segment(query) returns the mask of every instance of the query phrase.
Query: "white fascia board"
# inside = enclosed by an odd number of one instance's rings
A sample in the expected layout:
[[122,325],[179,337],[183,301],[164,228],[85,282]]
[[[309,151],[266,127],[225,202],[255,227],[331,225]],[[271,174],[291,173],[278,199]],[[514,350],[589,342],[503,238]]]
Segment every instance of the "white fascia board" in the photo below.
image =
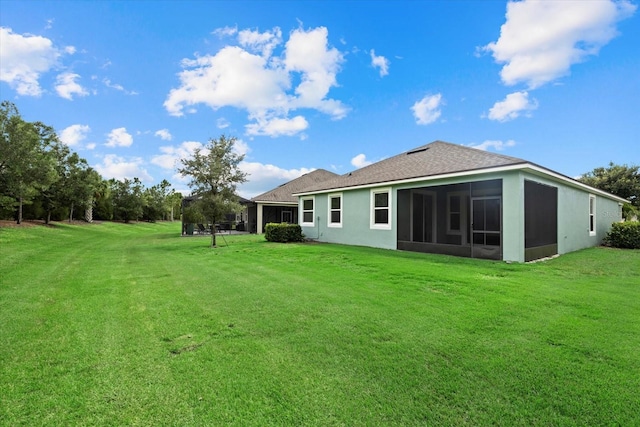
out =
[[254,203],[263,205],[278,206],[284,206],[282,205],[291,206],[298,206],[298,202],[283,202],[265,201],[254,201]]
[[527,164],[524,170],[532,173],[546,177],[550,177],[557,181],[560,181],[569,185],[570,186],[581,189],[590,193],[595,194],[623,203],[629,203],[629,201],[623,198],[580,182],[566,176],[536,165],[534,164]]
[[504,172],[517,170],[526,171],[562,182],[574,187],[593,193],[624,203],[630,202],[623,198],[595,188],[563,175],[531,163],[522,163],[520,164],[510,165],[484,169],[480,169],[414,178],[353,186],[328,189],[310,192],[298,193],[291,194],[298,197],[315,194],[321,194],[361,189],[373,188],[385,186],[393,186],[410,183],[447,179],[452,178]]

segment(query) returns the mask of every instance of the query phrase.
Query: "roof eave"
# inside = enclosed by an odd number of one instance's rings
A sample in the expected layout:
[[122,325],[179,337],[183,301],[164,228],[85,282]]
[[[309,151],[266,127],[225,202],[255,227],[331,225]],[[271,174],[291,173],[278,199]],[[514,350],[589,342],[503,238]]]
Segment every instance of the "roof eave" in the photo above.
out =
[[299,202],[295,201],[274,201],[256,200],[252,200],[253,202],[257,204],[270,205],[286,205],[297,206]]
[[621,203],[628,203],[628,200],[599,189],[593,187],[561,174],[529,162],[520,163],[495,167],[484,168],[434,175],[411,178],[401,180],[380,182],[351,186],[337,187],[297,193],[291,194],[296,197],[306,196],[316,194],[323,194],[351,190],[381,187],[382,186],[391,186],[419,182],[439,180],[443,179],[501,172],[511,171],[515,170],[528,171],[535,174],[546,176],[565,183],[571,186],[615,200]]
[[629,203],[629,201],[623,198],[588,185],[569,177],[532,163],[528,163],[526,168],[522,168],[535,174],[540,174],[544,176],[551,176],[556,180],[564,182],[573,187],[577,188],[615,200],[620,203]]

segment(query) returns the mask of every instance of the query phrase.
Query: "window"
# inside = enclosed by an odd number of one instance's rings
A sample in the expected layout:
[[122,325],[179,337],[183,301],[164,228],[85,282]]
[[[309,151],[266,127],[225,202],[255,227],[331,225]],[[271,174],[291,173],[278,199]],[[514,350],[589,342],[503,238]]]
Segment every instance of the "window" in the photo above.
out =
[[596,234],[596,197],[593,195],[589,195],[589,235],[591,236],[595,236]]
[[342,193],[339,194],[331,194],[328,196],[329,202],[329,210],[328,214],[329,220],[328,227],[342,227]]
[[314,208],[315,204],[315,200],[313,196],[309,197],[305,197],[301,199],[302,209],[302,221],[301,225],[308,226],[314,226],[314,221],[315,213]]
[[461,234],[462,226],[462,196],[458,194],[453,194],[451,193],[447,195],[447,230],[448,234]]
[[371,220],[370,227],[376,229],[391,229],[391,189],[387,188],[388,189],[377,189],[371,191]]
[[621,222],[622,220],[623,222],[623,204],[619,203],[618,206],[618,214],[617,221]]

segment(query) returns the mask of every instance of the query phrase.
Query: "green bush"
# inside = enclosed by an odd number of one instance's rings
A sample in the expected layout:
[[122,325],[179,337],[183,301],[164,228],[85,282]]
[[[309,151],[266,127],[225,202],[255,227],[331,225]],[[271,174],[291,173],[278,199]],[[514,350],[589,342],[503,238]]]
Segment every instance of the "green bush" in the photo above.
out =
[[640,249],[640,222],[636,221],[628,221],[626,222],[620,222],[612,224],[612,227],[603,240],[606,245],[618,248]]
[[265,237],[267,241],[284,243],[291,242],[300,242],[304,241],[304,236],[300,225],[284,223],[268,223],[265,227]]

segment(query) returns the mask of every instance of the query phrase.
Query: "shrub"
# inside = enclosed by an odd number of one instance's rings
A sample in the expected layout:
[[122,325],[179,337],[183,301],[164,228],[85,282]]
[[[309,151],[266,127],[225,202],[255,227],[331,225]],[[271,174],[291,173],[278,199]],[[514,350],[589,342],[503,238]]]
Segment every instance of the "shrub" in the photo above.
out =
[[284,243],[291,242],[300,242],[304,241],[304,236],[300,225],[284,223],[268,223],[265,227],[265,237],[267,241]]
[[636,221],[623,222],[613,223],[611,229],[604,238],[604,242],[606,245],[618,248],[640,249],[640,222]]

